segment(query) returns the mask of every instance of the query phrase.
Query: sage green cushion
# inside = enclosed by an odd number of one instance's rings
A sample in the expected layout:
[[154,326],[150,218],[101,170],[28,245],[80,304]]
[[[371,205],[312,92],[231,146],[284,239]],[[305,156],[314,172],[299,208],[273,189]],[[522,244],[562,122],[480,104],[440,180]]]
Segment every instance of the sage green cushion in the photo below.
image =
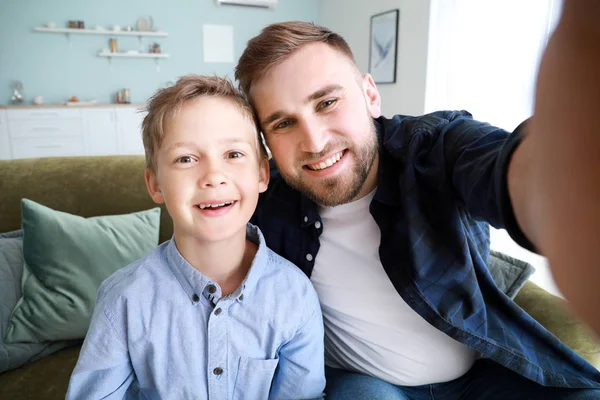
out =
[[78,339],[84,338],[89,325],[99,285],[114,272],[147,254],[157,246],[159,236],[160,208],[129,214],[86,218],[54,210],[27,199],[22,199],[22,225],[24,233],[23,249],[25,264],[23,283],[23,296],[13,310],[5,338],[5,343],[32,342]]

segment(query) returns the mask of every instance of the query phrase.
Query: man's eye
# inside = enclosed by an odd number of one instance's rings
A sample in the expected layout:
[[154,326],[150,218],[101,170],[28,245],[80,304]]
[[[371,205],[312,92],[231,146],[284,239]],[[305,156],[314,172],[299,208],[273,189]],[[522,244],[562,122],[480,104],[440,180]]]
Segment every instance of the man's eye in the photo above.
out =
[[228,153],[228,158],[240,158],[244,156],[244,154],[240,152],[236,151],[231,151],[233,152]]
[[189,156],[184,156],[176,159],[176,163],[190,163],[194,161],[193,157]]
[[318,108],[320,109],[324,109],[329,107],[335,103],[336,101],[336,99],[329,99],[331,100],[326,100],[319,104]]
[[274,129],[283,129],[289,127],[291,125],[291,121],[289,120],[284,120],[275,126]]

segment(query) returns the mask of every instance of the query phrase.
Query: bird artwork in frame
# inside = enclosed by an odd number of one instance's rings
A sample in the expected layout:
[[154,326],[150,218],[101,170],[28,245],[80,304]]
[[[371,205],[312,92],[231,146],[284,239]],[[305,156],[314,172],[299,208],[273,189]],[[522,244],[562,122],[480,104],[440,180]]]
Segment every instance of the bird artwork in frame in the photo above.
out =
[[396,83],[397,48],[398,36],[399,12],[398,8],[385,12],[371,16],[370,37],[369,72],[376,83]]

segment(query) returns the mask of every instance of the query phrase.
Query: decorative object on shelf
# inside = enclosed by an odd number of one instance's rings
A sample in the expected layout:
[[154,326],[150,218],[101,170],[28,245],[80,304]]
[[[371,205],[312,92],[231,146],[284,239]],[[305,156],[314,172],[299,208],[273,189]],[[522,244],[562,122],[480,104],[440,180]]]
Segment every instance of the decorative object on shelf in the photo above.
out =
[[154,43],[150,45],[150,47],[149,52],[155,54],[160,54],[161,52],[161,48],[159,43]]
[[21,81],[14,81],[13,84],[13,95],[11,100],[13,104],[18,105],[23,103],[23,93],[22,95],[23,89],[23,85]]
[[134,29],[130,26],[126,26],[124,30],[124,31],[128,32],[132,32],[133,30]]
[[68,21],[68,28],[73,29],[77,29],[77,23],[78,25],[77,21],[73,20],[69,20],[71,21]]
[[397,48],[398,36],[399,12],[398,8],[383,13],[377,14],[371,17],[369,57],[369,72],[376,83],[396,83]]
[[47,28],[51,29],[55,29],[56,27],[56,23],[52,22],[48,22],[46,25]]
[[128,88],[124,88],[122,91],[122,100],[123,104],[131,104],[130,91]]
[[33,103],[36,105],[42,105],[44,104],[44,100],[43,96],[35,96],[33,99]]
[[109,41],[110,50],[112,53],[116,53],[117,51],[117,40],[113,38],[112,37]]
[[112,30],[116,32],[121,31],[121,27],[118,25],[113,25],[112,28]]
[[137,31],[143,32],[152,31],[153,29],[153,20],[151,16],[143,16],[138,19],[136,23],[136,27]]
[[80,29],[85,29],[85,26],[84,21],[77,21],[77,28]]

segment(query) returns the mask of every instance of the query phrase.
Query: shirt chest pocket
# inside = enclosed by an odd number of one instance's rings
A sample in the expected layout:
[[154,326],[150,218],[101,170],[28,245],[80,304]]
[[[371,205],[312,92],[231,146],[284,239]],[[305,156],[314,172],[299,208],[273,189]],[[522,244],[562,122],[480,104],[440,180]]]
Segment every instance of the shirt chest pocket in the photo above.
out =
[[234,386],[234,394],[233,398],[236,400],[257,400],[268,399],[270,390],[274,375],[275,370],[278,364],[278,359],[272,359],[265,360],[261,359],[254,359],[241,357],[239,363],[236,380]]

